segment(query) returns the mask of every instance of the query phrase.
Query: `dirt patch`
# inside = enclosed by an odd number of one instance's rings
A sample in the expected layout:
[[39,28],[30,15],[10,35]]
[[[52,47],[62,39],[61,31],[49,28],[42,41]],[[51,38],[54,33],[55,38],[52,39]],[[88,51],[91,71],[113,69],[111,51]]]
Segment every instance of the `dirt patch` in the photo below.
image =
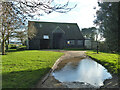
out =
[[119,82],[118,77],[117,75],[112,75],[112,79],[105,80],[104,82],[104,86],[100,87],[103,88],[120,88],[119,84],[117,83]]
[[37,88],[67,88],[64,84],[55,79],[54,78],[53,76],[49,76],[49,77],[45,82],[45,83],[38,85]]
[[[52,68],[52,72],[53,71],[57,69],[60,69],[65,66],[68,62],[73,62],[74,64],[78,62],[78,60],[79,62],[81,58],[82,59],[86,57],[86,56],[85,52],[87,51],[71,51],[57,50],[53,50],[56,52],[62,52],[65,54],[60,58],[58,59]],[[45,77],[40,81],[38,83],[35,87],[38,88],[68,88],[66,85],[60,82],[53,77],[51,73],[47,73],[49,74],[45,75]],[[45,83],[41,83],[41,82],[42,81],[45,80],[44,82]],[[44,79],[46,78],[47,80]],[[73,59],[74,57],[74,61]]]

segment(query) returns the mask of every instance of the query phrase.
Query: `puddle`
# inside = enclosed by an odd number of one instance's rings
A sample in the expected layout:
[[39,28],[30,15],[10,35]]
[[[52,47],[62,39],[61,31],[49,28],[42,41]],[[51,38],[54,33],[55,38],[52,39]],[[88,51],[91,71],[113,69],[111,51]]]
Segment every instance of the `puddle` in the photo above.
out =
[[52,74],[55,78],[56,79],[61,82],[66,83],[64,82],[68,83],[70,82],[74,83],[77,82],[81,83],[80,82],[84,83],[84,85],[89,84],[94,86],[97,87],[103,86],[103,84],[104,80],[112,78],[112,76],[103,66],[89,58],[85,58],[87,59],[83,59],[76,63],[76,64],[71,62],[67,63],[62,69],[54,71]]

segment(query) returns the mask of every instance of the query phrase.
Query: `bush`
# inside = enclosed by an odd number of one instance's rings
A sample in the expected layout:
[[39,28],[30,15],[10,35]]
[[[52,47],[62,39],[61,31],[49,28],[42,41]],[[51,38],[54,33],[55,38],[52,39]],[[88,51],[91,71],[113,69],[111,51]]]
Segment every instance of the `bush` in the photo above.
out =
[[100,42],[99,45],[99,51],[104,52],[109,52],[109,50],[107,44],[104,42]]
[[17,47],[17,45],[15,44],[11,44],[7,47],[10,49],[16,49]]
[[26,46],[24,46],[20,45],[17,49],[18,50],[26,50]]

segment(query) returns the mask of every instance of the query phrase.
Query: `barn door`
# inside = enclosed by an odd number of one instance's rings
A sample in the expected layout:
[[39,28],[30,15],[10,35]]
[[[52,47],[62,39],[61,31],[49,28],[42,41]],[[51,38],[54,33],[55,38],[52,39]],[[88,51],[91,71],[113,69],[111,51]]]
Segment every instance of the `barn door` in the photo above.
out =
[[63,46],[64,42],[63,44],[64,40],[63,33],[53,33],[53,48],[55,49],[59,49],[63,48],[64,44]]
[[41,39],[40,42],[40,49],[49,49],[49,41],[50,43],[49,39]]

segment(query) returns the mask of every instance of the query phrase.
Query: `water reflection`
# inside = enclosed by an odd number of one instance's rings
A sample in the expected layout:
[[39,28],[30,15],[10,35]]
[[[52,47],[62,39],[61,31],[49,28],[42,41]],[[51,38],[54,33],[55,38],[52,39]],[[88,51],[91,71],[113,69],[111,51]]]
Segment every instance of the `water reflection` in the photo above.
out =
[[87,59],[82,59],[82,60],[77,63],[79,64],[74,64],[71,62],[70,62],[64,66],[61,70],[57,71],[56,71],[52,73],[55,78],[56,79],[60,81],[61,82],[83,82],[88,83],[90,84],[98,87],[103,85],[103,81],[106,79],[112,78],[111,74],[107,72],[107,69],[106,69],[101,65],[94,61],[90,59],[86,58]]

